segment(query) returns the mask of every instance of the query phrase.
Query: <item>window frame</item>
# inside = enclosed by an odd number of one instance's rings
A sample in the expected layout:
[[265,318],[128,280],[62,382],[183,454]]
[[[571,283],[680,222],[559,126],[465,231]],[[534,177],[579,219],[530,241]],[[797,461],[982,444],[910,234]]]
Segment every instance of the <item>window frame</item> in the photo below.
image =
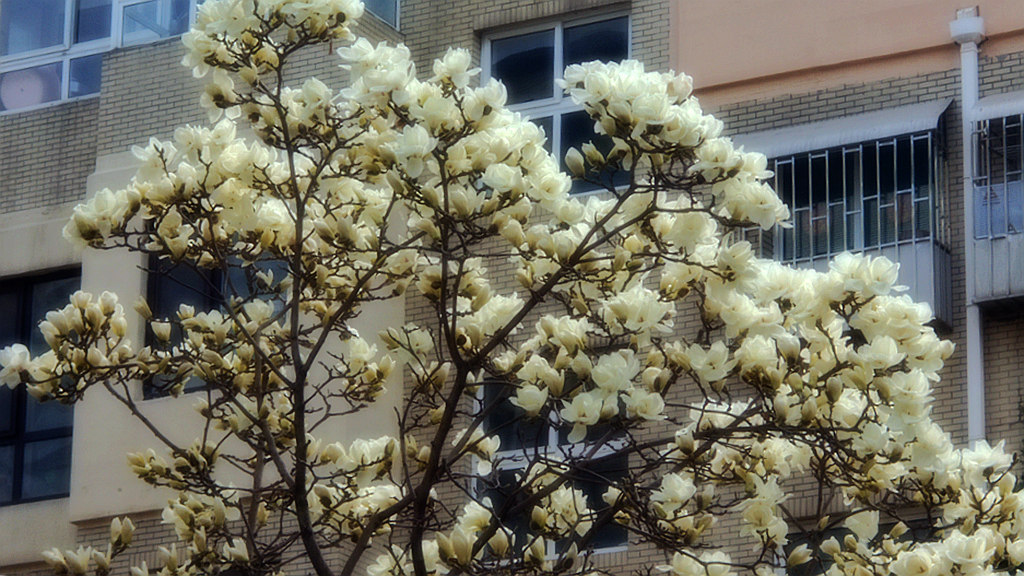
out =
[[[774,252],[776,260],[793,264],[806,264],[827,260],[843,252],[869,252],[895,246],[927,242],[940,242],[942,233],[939,213],[941,202],[941,129],[927,129],[826,148],[788,154],[769,159],[769,168],[774,174],[772,181],[773,188],[790,211],[789,227],[775,227]],[[881,164],[885,147],[892,151],[892,190],[883,193]],[[801,163],[806,163],[807,204],[797,206],[799,193],[796,173]],[[815,202],[816,194],[814,173],[816,160],[823,160],[824,201]],[[927,153],[922,170],[927,170],[927,183],[918,183],[917,146],[922,140]],[[841,159],[838,190],[833,189],[830,161],[834,154]],[[900,168],[900,141],[909,142],[910,168]],[[873,208],[876,229],[873,241],[869,236],[867,216]],[[909,202],[909,219],[903,224],[900,209],[903,201]],[[922,234],[918,228],[921,210],[926,213],[927,231]],[[842,222],[839,232],[835,231],[833,210],[839,208]],[[818,251],[818,235],[815,231],[819,225],[823,228],[824,250]],[[866,172],[865,150],[870,150],[873,157],[871,172]],[[909,171],[909,186],[900,187],[900,172]],[[851,158],[856,164],[851,175],[846,168]],[[874,177],[873,186],[866,186],[865,175]],[[789,175],[788,191],[782,181],[787,171]],[[909,226],[909,235],[902,238],[903,226]],[[806,251],[799,236],[806,233]],[[842,248],[832,245],[839,244],[836,234],[840,234]],[[918,194],[922,185],[927,192],[923,195]],[[891,212],[891,218],[885,215],[887,210]],[[852,188],[848,180],[853,176]]]
[[[68,497],[70,493],[70,474],[72,447],[67,448],[67,468],[69,473],[67,490],[39,496],[23,497],[25,490],[25,458],[28,445],[55,440],[73,439],[73,410],[69,407],[69,413],[72,423],[64,426],[56,426],[38,430],[28,430],[28,404],[35,401],[23,385],[10,390],[10,415],[13,419],[9,426],[9,432],[0,432],[0,449],[13,447],[13,460],[11,472],[11,497],[9,501],[0,500],[0,507],[5,507]],[[11,292],[17,294],[18,317],[13,321],[16,342],[30,342],[32,333],[37,329],[36,323],[43,318],[32,319],[34,289],[43,283],[62,280],[78,279],[79,288],[81,283],[81,272],[79,268],[63,268],[0,279],[0,288],[12,287]]]
[[[74,41],[77,0],[61,0],[64,4],[64,25],[62,42],[54,45],[9,55],[0,56],[0,78],[10,73],[59,63],[60,69],[57,97],[51,100],[14,108],[0,110],[0,116],[10,114],[32,111],[66,102],[97,98],[102,90],[102,82],[98,80],[99,91],[71,96],[71,65],[73,61],[90,56],[102,55],[117,48],[145,45],[180,36],[180,33],[164,37],[136,42],[125,42],[123,36],[123,13],[127,7],[149,2],[154,0],[111,0],[109,8],[110,29],[107,37],[81,42]],[[194,22],[198,5],[204,0],[187,0],[189,4],[188,24]],[[169,5],[173,0],[155,0]],[[102,77],[102,63],[99,71]]]
[[[1024,113],[1013,113],[977,120],[973,124],[972,152],[974,156],[972,180],[972,200],[974,204],[974,238],[980,240],[991,240],[1024,233]],[[1012,127],[1017,133],[1013,142],[1008,142],[1007,132]],[[1008,163],[1009,151],[1015,148],[1016,160]],[[996,156],[1001,157],[997,168],[994,161]],[[998,137],[992,134],[998,130]]]
[[[551,76],[553,83],[551,97],[507,105],[511,111],[520,113],[527,119],[540,124],[539,119],[549,119],[551,130],[546,130],[548,150],[557,157],[560,167],[564,168],[562,155],[562,120],[565,115],[584,110],[556,84],[562,78],[565,68],[564,39],[565,29],[590,24],[624,18],[626,29],[626,53],[622,60],[633,58],[633,22],[631,12],[627,9],[618,8],[575,17],[548,19],[526,25],[501,29],[485,35],[481,43],[481,82],[485,83],[492,78],[492,42],[549,30],[553,32],[553,52]],[[603,188],[573,190],[574,195],[601,192]]]

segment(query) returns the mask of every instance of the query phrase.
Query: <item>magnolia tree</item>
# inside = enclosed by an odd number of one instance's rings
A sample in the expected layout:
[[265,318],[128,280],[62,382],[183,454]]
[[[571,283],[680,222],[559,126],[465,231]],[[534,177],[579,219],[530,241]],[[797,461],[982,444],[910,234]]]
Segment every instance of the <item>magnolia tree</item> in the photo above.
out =
[[[586,144],[564,156],[570,176],[545,149],[545,132],[505,106],[506,90],[494,80],[477,87],[468,52],[452,49],[420,80],[406,48],[354,39],[351,28],[364,9],[356,0],[208,0],[185,39],[187,65],[208,81],[202,99],[212,126],[180,128],[173,138],[135,150],[143,166],[124,190],[102,191],[77,208],[64,234],[80,246],[141,252],[160,265],[195,268],[220,296],[220,306],[206,311],[182,305],[172,317],[155,317],[144,300],[134,306],[148,332],[142,343],[129,340],[127,313],[114,295],[78,293],[39,325],[50,350],[35,357],[18,344],[0,353],[1,380],[45,401],[76,402],[93,393],[111,394],[142,421],[163,446],[127,457],[139,479],[177,492],[163,512],[179,542],[160,554],[160,565],[132,567],[133,575],[262,574],[315,571],[320,576],[368,571],[371,576],[506,573],[570,574],[596,570],[588,551],[610,525],[629,533],[629,545],[663,550],[665,559],[647,567],[680,576],[772,573],[789,565],[837,574],[983,574],[1015,570],[1024,560],[1024,504],[1002,447],[959,450],[930,418],[931,386],[952,348],[929,329],[930,309],[894,292],[897,266],[885,260],[842,254],[825,274],[759,259],[740,232],[783,224],[788,211],[768,186],[765,156],[734,148],[717,120],[701,112],[686,76],[646,72],[637,62],[576,64],[565,71],[564,90],[587,112],[606,146]],[[375,407],[389,374],[401,371],[403,399],[398,413],[382,410],[399,434],[341,444],[327,436],[326,422]],[[189,395],[203,421],[191,444],[149,422],[139,408],[142,383],[175,394],[198,382],[204,391]],[[300,48],[334,41],[352,78],[339,92],[312,78],[292,89],[281,80]],[[44,553],[58,573],[105,575],[133,538],[131,521],[114,519],[109,546]],[[351,327],[367,303],[403,296],[427,302],[430,314],[362,336]],[[819,498],[812,518],[792,513],[796,490]],[[570,196],[573,179],[606,188],[600,194]],[[516,290],[497,290],[490,269],[518,282]],[[629,464],[617,473],[594,473],[612,460]]]

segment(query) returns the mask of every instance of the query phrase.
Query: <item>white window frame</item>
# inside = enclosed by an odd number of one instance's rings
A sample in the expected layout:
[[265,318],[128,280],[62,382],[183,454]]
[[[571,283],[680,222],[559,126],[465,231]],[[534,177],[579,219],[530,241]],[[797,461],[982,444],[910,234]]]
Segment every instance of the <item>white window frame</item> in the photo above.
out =
[[[75,96],[71,96],[71,62],[82,57],[104,54],[118,47],[140,45],[165,39],[147,39],[141,42],[124,42],[122,36],[123,12],[126,7],[146,2],[151,0],[112,0],[110,7],[110,33],[108,37],[79,43],[74,42],[74,31],[76,12],[76,0],[63,0],[65,9],[63,41],[52,46],[6,56],[0,56],[0,75],[16,71],[54,64],[60,64],[61,70],[59,92],[58,98],[37,104],[0,111],[0,116],[36,110],[69,101],[74,101],[99,97],[99,92]],[[189,0],[189,22],[194,22],[197,6],[203,0]],[[159,0],[166,3],[169,10],[170,0]]]
[[[564,29],[572,27],[625,17],[626,21],[626,39],[627,51],[625,59],[632,58],[633,33],[632,18],[629,10],[616,10],[591,14],[584,17],[565,19],[549,20],[525,26],[519,26],[492,33],[484,37],[481,49],[481,75],[483,83],[491,79],[491,45],[493,41],[515,37],[542,31],[552,30],[554,34],[552,80],[561,79],[565,70],[563,45]],[[507,106],[511,110],[520,113],[529,120],[551,118],[551,132],[547,136],[551,152],[558,157],[561,149],[561,119],[564,114],[583,110],[553,81],[553,93],[550,97]],[[600,188],[592,192],[600,192]],[[592,193],[588,191],[581,194]]]

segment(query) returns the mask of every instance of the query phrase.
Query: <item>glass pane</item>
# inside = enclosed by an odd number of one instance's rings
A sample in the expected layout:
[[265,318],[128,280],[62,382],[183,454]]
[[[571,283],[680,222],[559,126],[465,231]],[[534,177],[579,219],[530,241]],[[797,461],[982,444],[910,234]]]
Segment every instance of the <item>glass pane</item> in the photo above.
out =
[[783,257],[786,261],[795,259],[794,248],[795,243],[794,234],[794,227],[782,228],[783,252]]
[[183,33],[188,28],[189,20],[189,0],[150,0],[152,1],[129,5],[124,8],[122,20],[122,44],[136,44],[158,40]]
[[161,263],[150,276],[149,303],[156,318],[176,318],[180,305],[185,304],[193,307],[198,311],[211,310],[219,299],[219,294],[214,294],[216,282],[213,273],[208,271],[198,271],[186,265],[180,265],[167,268],[167,264]]
[[896,185],[898,190],[908,190],[912,188],[913,160],[911,152],[911,143],[909,137],[903,137],[897,140],[896,151]]
[[841,252],[846,249],[844,239],[845,235],[844,224],[844,210],[842,204],[834,204],[830,206],[829,215],[830,237],[830,253],[834,254]]
[[824,216],[827,203],[827,194],[828,190],[826,174],[827,174],[826,159],[825,155],[816,156],[811,159],[811,194],[813,211],[815,217]]
[[19,292],[12,286],[0,287],[0,347],[5,347],[18,341],[20,335],[18,330],[20,322]]
[[895,220],[895,209],[893,205],[886,205],[881,208],[881,218],[880,222],[881,234],[881,239],[882,243],[887,244],[893,243],[896,239]]
[[[603,495],[608,486],[621,480],[625,475],[628,469],[628,457],[618,455],[581,466],[574,475],[574,486],[583,491],[587,498],[588,507],[597,515],[609,506],[603,501]],[[604,526],[594,534],[591,544],[596,548],[605,548],[626,544],[628,535],[625,527],[613,522]]]
[[848,209],[855,209],[859,208],[862,187],[861,176],[861,162],[859,150],[848,150],[844,152],[844,192]]
[[0,437],[14,433],[16,412],[15,411],[15,391],[5,386],[0,386]]
[[1009,227],[1008,232],[1014,234],[1024,232],[1024,187],[1022,187],[1022,182],[1017,182],[1007,183],[1008,191],[1008,223]]
[[878,159],[879,187],[882,204],[892,203],[895,190],[895,147],[889,143],[879,146],[878,153]]
[[835,149],[828,152],[827,163],[828,161],[828,199],[829,203],[843,202],[844,171],[843,173],[843,155],[840,149]]
[[111,24],[111,0],[77,0],[77,5],[74,42],[79,43],[109,37]]
[[826,218],[815,218],[812,220],[813,240],[813,247],[815,256],[823,255],[828,253],[828,243],[829,239],[828,232],[828,224]]
[[63,495],[69,493],[70,479],[71,449],[71,437],[36,442],[26,443],[25,451],[21,499],[29,499]]
[[788,206],[792,208],[793,202],[793,175],[792,177],[793,166],[791,162],[777,163],[775,168],[776,176],[776,191],[781,200]]
[[564,66],[595,60],[607,62],[623,60],[628,57],[628,17],[622,17],[609,20],[565,28],[563,40]]
[[927,138],[914,140],[913,147],[914,188],[918,197],[928,196],[930,188],[930,171],[931,163],[929,141]]
[[546,136],[544,147],[550,153],[553,149],[553,141],[555,133],[552,126],[553,118],[549,116],[550,117],[534,118],[530,120],[542,128]]
[[366,9],[394,27],[397,23],[397,0],[364,0],[364,4]]
[[975,233],[977,238],[982,238],[990,236],[991,232],[989,225],[990,187],[986,186],[980,186],[975,188],[975,206],[974,210],[975,228]]
[[27,432],[33,432],[70,427],[73,423],[73,407],[55,402],[40,402],[29,396],[26,400],[26,415],[25,428]]
[[62,61],[50,64],[8,72],[0,75],[0,110],[13,110],[41,104],[58,100],[61,96]]
[[[528,538],[530,511],[524,503],[528,496],[522,491],[516,489],[520,486],[516,475],[522,474],[522,470],[503,469],[498,472],[496,481],[485,481],[482,496],[490,499],[495,513],[505,527],[511,528],[515,537],[516,549],[521,550]],[[519,506],[523,509],[515,509]]]
[[554,29],[532,33],[491,41],[491,75],[505,84],[508,94],[507,104],[514,104],[534,100],[550,98],[554,96]]
[[877,246],[879,241],[878,222],[878,207],[876,198],[864,201],[864,215],[863,219],[864,225],[864,239],[863,248],[869,248]]
[[878,187],[877,178],[877,156],[875,143],[864,145],[863,149],[861,162],[862,170],[863,196],[867,197],[876,196]]
[[908,240],[913,238],[913,198],[910,192],[898,194],[897,200],[898,220],[898,236],[899,240]]
[[930,234],[930,216],[929,203],[928,199],[915,201],[915,234],[917,238],[927,238]]
[[796,249],[795,258],[800,259],[809,257],[811,245],[810,215],[808,210],[801,210],[796,212],[794,221],[795,233],[795,247]]
[[809,159],[806,155],[795,158],[794,167],[794,205],[796,209],[809,207],[810,203],[810,188]]
[[[590,141],[605,155],[613,149],[613,143],[610,137],[593,133],[594,122],[583,110],[561,115],[561,131],[559,156],[560,164],[564,170],[564,156],[570,147],[581,149],[583,143]],[[621,169],[607,170],[600,175],[596,175],[603,186],[626,186],[629,181],[629,171]],[[599,188],[591,183],[580,181],[573,181],[572,193],[585,192]],[[593,179],[595,174],[588,174]]]
[[846,214],[846,250],[855,250],[861,247],[860,239],[861,223],[861,214],[857,212]]
[[540,417],[534,418],[527,418],[525,412],[520,408],[512,404],[507,398],[512,389],[499,382],[483,384],[484,394],[483,401],[485,409],[491,408],[484,425],[489,434],[495,434],[500,438],[500,451],[529,449],[534,447],[548,445],[548,426]]
[[70,74],[69,97],[73,97],[99,93],[101,85],[102,59],[102,53],[72,60],[70,66]]
[[13,501],[14,467],[14,460],[15,452],[13,446],[0,446],[0,504],[8,503]]
[[51,47],[64,45],[65,0],[4,0],[0,6],[0,57]]
[[40,353],[48,349],[44,339],[36,327],[45,317],[48,312],[66,306],[72,293],[80,287],[80,279],[77,275],[73,277],[53,279],[36,283],[32,288],[31,296],[32,300],[30,310],[31,325],[30,346],[33,353]]

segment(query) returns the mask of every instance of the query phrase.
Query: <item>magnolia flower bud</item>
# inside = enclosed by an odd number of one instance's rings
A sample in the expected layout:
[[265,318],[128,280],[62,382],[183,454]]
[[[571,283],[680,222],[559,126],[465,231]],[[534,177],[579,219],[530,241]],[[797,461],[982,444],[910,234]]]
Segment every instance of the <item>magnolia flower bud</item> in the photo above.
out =
[[585,168],[583,156],[577,148],[572,147],[566,152],[565,159],[565,164],[574,178],[583,178],[585,174]]

